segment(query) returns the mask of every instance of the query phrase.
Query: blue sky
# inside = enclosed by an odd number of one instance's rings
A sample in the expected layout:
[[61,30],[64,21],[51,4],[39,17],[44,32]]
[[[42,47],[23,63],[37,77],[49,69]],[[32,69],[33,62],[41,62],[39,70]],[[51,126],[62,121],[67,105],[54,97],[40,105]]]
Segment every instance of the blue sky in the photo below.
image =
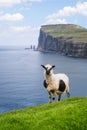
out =
[[87,28],[87,0],[0,0],[0,46],[24,46],[28,47],[29,46],[32,44],[37,46],[38,42],[39,31],[41,26],[41,25],[50,24],[65,24],[69,23],[76,24],[80,25],[86,28]]

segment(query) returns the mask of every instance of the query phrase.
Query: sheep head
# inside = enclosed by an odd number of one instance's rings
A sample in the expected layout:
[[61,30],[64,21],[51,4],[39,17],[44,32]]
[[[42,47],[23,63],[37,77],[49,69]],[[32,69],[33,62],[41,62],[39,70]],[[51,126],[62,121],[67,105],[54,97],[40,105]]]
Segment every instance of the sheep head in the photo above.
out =
[[45,70],[45,74],[48,75],[49,75],[53,73],[53,69],[55,66],[56,65],[52,65],[46,64],[48,65],[43,66],[45,65],[41,65],[44,69]]

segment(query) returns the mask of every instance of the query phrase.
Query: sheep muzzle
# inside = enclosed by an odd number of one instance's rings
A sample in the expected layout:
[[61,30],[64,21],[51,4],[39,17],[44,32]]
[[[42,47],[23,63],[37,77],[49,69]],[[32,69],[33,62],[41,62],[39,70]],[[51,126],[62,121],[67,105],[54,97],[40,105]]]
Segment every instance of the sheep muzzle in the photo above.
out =
[[50,74],[50,70],[46,70],[46,74],[49,75]]

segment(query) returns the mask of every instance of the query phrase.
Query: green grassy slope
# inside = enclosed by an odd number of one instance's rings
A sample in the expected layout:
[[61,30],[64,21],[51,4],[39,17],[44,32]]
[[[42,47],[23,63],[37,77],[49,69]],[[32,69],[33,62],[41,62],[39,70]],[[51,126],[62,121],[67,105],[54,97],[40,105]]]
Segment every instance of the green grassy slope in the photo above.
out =
[[3,114],[0,115],[0,130],[86,130],[87,128],[87,97],[77,97],[75,98],[71,98],[54,103],[42,105],[37,106],[24,109],[11,112]]
[[60,24],[58,25],[50,25],[42,26],[42,30],[47,33],[53,36],[54,37],[61,37],[59,36],[68,37],[72,37],[72,39],[76,42],[87,42],[87,29],[77,25],[69,24]]

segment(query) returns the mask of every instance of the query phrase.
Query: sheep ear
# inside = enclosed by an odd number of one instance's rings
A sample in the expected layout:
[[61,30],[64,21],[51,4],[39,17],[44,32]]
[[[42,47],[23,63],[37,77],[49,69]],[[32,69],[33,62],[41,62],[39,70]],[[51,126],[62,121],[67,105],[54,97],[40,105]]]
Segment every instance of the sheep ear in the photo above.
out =
[[52,68],[55,68],[55,65],[52,65]]
[[46,67],[44,65],[40,65],[45,69],[46,71]]

